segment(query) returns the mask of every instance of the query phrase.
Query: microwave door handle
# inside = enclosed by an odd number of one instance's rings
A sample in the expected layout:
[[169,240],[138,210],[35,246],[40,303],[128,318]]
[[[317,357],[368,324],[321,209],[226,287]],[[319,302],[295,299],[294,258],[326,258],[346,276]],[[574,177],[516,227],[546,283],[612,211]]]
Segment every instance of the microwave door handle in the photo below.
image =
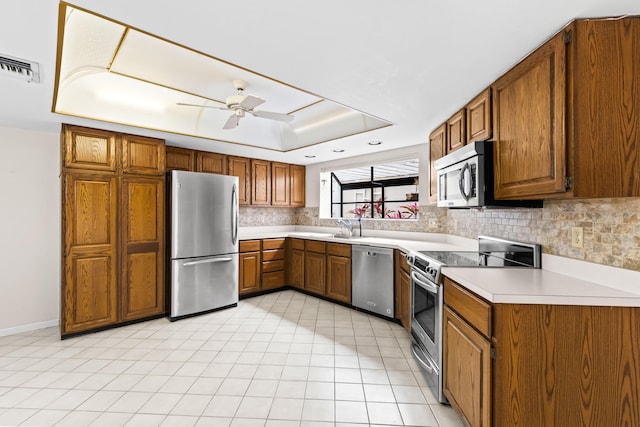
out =
[[465,185],[467,182],[466,176],[470,177],[471,173],[469,163],[465,163],[460,171],[458,181],[459,188],[461,196],[463,197],[465,201],[469,201],[471,195],[465,191]]

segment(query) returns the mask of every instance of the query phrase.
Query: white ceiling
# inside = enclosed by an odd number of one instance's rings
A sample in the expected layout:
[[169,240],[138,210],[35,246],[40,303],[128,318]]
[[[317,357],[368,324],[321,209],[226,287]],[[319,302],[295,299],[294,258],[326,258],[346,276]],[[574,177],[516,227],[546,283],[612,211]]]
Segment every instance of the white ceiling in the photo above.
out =
[[[529,52],[574,18],[640,14],[640,0],[539,0],[526,2],[509,0],[374,1],[366,0],[303,2],[292,0],[257,0],[231,1],[189,0],[174,1],[142,0],[75,0],[72,4],[162,38],[224,60],[295,88],[392,122],[393,126],[283,153],[277,151],[131,127],[52,113],[58,28],[58,0],[21,0],[2,3],[3,23],[0,27],[0,53],[38,62],[40,66],[40,84],[0,77],[0,126],[25,128],[57,132],[61,122],[73,123],[165,138],[169,144],[219,152],[304,164],[319,162],[426,142],[429,132]],[[382,145],[372,147],[366,143],[373,140],[383,141]],[[344,153],[333,153],[334,148],[344,149]]]

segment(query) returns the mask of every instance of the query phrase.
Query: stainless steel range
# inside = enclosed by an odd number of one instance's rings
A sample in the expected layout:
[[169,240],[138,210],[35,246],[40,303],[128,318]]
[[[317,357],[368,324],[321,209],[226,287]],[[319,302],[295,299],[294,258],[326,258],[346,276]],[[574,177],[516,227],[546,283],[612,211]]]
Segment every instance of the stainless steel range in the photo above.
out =
[[407,256],[407,260],[411,267],[412,308],[411,313],[411,332],[413,340],[412,351],[416,360],[421,367],[427,383],[441,403],[447,403],[442,388],[442,321],[443,299],[441,269],[446,266],[465,267],[487,267],[540,268],[541,260],[541,245],[510,241],[486,236],[479,236],[479,251],[436,251],[410,252]]

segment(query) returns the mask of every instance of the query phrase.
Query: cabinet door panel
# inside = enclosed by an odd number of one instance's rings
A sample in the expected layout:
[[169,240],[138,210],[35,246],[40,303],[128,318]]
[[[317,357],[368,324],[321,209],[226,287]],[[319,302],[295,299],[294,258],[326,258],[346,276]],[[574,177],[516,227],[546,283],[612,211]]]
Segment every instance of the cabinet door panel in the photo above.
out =
[[304,251],[295,249],[291,251],[290,260],[290,284],[295,287],[300,288],[304,288],[304,268],[305,258]]
[[82,174],[65,174],[63,180],[63,212],[62,219],[63,269],[61,312],[61,334],[64,335],[110,325],[118,321],[117,300],[117,253],[116,249],[117,183],[115,176],[106,176]]
[[239,178],[238,193],[239,205],[249,205],[251,201],[251,174],[250,159],[238,157],[228,156],[228,175],[232,176],[236,176]]
[[62,143],[63,157],[63,166],[66,168],[88,169],[106,171],[115,171],[117,167],[116,158],[116,134],[112,132],[76,126],[67,125],[63,125],[63,139]]
[[222,154],[207,152],[198,151],[196,155],[197,165],[196,170],[199,172],[203,172],[219,174],[227,174],[227,155]]
[[296,207],[304,207],[306,202],[306,189],[305,185],[306,171],[305,166],[297,165],[290,165],[290,205]]
[[351,279],[351,259],[346,257],[330,255],[327,258],[326,296],[335,300],[351,304],[351,290],[352,286]]
[[491,363],[490,359],[491,343],[467,324],[447,307],[445,307],[444,315],[443,366],[443,381],[444,392],[450,402],[467,421],[471,427],[490,427],[490,411]]
[[159,175],[164,174],[165,168],[165,148],[163,140],[130,135],[122,135],[122,171],[125,173]]
[[290,170],[288,164],[273,162],[271,164],[271,173],[272,195],[271,203],[275,206],[290,206]]
[[150,178],[126,177],[122,183],[123,204],[122,215],[122,237],[123,243],[121,288],[122,320],[131,320],[165,313],[164,298],[164,179]]
[[326,290],[326,283],[325,279],[326,271],[326,258],[324,253],[309,252],[305,252],[305,289],[312,292],[322,295],[324,295]]
[[447,128],[446,123],[444,123],[431,133],[430,138],[430,175],[429,198],[430,203],[437,203],[437,172],[434,166],[434,162],[446,154],[446,134]]
[[195,171],[195,151],[190,149],[168,146],[165,147],[166,167],[166,171],[174,170]]
[[239,289],[240,295],[258,291],[260,288],[260,269],[261,267],[260,252],[256,251],[257,252],[251,252],[241,253],[239,256]]
[[451,152],[464,146],[467,140],[466,135],[466,119],[465,110],[463,109],[447,120],[447,129],[448,139],[447,152]]
[[490,89],[486,89],[469,103],[466,107],[467,115],[467,143],[486,140],[492,137],[491,118],[491,93]]
[[271,205],[271,171],[270,162],[262,160],[251,159],[251,178],[252,182],[251,203],[253,205]]
[[566,174],[565,153],[565,110],[566,70],[565,66],[566,56],[563,32],[556,36],[496,81],[492,87],[495,126],[494,127],[495,137],[494,150],[495,194],[496,198],[535,198],[545,194],[565,192],[564,178]]

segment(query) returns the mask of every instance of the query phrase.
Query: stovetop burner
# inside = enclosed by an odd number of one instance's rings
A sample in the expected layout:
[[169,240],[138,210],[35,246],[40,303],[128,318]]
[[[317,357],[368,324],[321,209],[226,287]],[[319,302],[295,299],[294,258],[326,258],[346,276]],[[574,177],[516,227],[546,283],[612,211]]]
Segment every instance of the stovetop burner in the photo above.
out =
[[484,236],[479,236],[479,251],[428,251],[412,252],[407,258],[410,265],[424,275],[435,284],[440,284],[440,269],[445,266],[458,267],[505,267],[540,268],[540,245],[516,242]]

